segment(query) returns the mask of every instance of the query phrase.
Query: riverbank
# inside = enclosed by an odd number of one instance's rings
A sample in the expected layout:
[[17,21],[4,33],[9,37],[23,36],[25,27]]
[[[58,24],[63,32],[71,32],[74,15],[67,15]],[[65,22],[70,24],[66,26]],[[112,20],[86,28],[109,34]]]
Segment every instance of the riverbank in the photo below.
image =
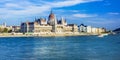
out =
[[2,33],[1,32],[0,37],[48,37],[61,36],[83,36],[94,35],[98,35],[100,34],[87,33],[82,33],[74,32],[76,33],[70,32],[72,33],[24,33],[26,34],[20,33]]

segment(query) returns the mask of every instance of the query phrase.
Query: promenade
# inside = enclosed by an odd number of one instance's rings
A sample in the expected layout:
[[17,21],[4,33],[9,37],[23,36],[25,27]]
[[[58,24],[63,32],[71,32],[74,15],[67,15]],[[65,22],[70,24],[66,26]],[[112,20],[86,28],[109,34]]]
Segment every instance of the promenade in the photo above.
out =
[[56,33],[50,32],[52,33],[24,33],[26,34],[20,33],[2,33],[1,32],[0,37],[35,37],[33,36],[42,37],[46,37],[59,36],[84,36],[93,35],[97,35],[99,34],[86,33],[72,32],[60,33]]

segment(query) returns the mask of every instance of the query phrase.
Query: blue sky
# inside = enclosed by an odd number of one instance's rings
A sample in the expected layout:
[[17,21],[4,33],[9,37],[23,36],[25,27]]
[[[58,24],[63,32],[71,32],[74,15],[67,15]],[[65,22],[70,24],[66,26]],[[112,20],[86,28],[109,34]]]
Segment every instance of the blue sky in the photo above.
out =
[[3,24],[1,23],[6,22],[8,26],[9,25],[20,25],[21,22],[30,21],[34,21],[35,18],[41,18],[39,17],[48,18],[48,16],[51,10],[53,10],[53,11],[59,20],[62,16],[63,17],[67,20],[68,23],[74,23],[80,25],[82,23],[84,23],[86,25],[90,25],[96,27],[104,27],[108,29],[114,29],[120,27],[120,3],[119,5],[120,0],[51,0],[53,1],[47,0],[2,0],[4,1],[0,1],[0,24]]

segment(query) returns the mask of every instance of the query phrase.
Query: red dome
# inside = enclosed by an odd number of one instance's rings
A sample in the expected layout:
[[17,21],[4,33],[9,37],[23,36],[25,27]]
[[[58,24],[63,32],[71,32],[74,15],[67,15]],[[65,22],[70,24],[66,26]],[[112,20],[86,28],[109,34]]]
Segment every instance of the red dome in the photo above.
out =
[[52,12],[52,10],[49,16],[49,20],[51,20],[55,19],[55,16]]
[[50,14],[49,17],[49,19],[54,19],[55,18],[54,14]]

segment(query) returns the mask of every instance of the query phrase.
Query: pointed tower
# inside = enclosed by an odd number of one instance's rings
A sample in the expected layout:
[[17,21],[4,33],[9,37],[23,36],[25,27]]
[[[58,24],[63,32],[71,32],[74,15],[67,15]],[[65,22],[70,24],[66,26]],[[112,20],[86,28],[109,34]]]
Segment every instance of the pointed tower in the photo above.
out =
[[54,23],[52,27],[52,32],[57,32],[57,21],[55,17]]
[[67,25],[67,24],[66,20],[62,17],[61,18],[61,24],[63,25]]

